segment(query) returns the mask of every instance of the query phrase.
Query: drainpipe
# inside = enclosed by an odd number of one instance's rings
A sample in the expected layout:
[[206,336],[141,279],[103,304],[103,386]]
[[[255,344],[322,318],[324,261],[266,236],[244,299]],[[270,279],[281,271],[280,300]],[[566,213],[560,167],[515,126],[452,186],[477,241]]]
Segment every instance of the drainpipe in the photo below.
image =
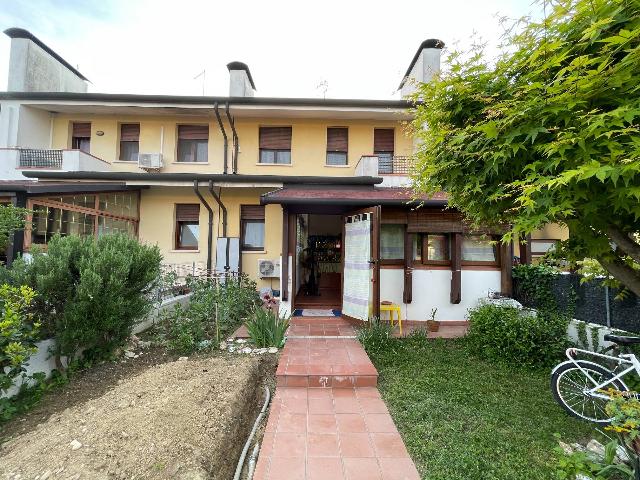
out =
[[224,156],[223,173],[226,174],[228,173],[228,138],[225,130],[223,124],[219,111],[218,102],[215,102],[214,109],[215,113],[224,141]]
[[225,264],[224,268],[227,273],[230,269],[229,260],[229,247],[230,249],[229,240],[227,237],[227,210],[225,206],[222,202],[219,193],[214,192],[213,182],[211,179],[208,184],[208,190],[212,196],[219,206],[222,212],[222,228],[223,236],[226,240]]
[[232,131],[233,135],[233,139],[234,149],[232,159],[232,173],[237,175],[237,162],[239,150],[238,138],[233,118],[230,114],[228,101],[225,106],[226,114],[230,124]]
[[199,184],[198,180],[194,180],[194,191],[200,202],[204,205],[208,212],[208,231],[207,254],[207,269],[209,276],[212,272],[212,254],[211,250],[213,229],[213,211],[210,206],[199,191]]

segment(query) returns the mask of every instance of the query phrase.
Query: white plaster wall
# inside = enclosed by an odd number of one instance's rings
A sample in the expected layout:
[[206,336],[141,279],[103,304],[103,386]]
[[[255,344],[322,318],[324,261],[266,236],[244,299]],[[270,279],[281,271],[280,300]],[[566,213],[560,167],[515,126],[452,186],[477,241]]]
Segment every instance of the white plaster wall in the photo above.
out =
[[20,104],[15,102],[6,101],[0,103],[0,148],[14,147],[18,146],[18,124]]
[[412,184],[410,177],[402,175],[381,175],[383,180],[381,184],[377,185],[376,184],[376,188],[403,187],[410,187]]
[[382,268],[380,273],[381,283],[381,300],[388,300],[401,305],[403,318],[409,320],[426,320],[430,318],[431,309],[437,308],[436,320],[465,320],[468,309],[476,306],[479,300],[487,297],[490,291],[500,291],[500,271],[463,270],[461,281],[461,295],[462,299],[460,304],[450,304],[451,270],[413,270],[412,304],[402,304],[402,295],[404,286],[403,269],[386,269]]
[[22,105],[19,108],[17,140],[17,146],[24,148],[45,149],[50,148],[51,125],[51,120],[49,112]]
[[0,180],[24,180],[27,178],[22,175],[22,171],[17,169],[19,151],[16,149],[0,149]]

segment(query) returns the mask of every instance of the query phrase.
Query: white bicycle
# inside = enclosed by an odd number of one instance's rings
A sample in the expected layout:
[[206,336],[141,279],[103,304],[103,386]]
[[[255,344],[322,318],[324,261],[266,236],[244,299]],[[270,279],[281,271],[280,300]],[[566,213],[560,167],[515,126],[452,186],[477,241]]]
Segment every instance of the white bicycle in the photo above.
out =
[[[622,392],[629,392],[629,395],[638,396],[636,392],[631,392],[622,378],[634,371],[640,377],[640,362],[634,353],[629,352],[627,347],[636,344],[640,344],[640,337],[632,337],[613,335],[605,335],[604,339],[614,344],[601,353],[575,348],[567,349],[566,354],[569,360],[561,363],[553,369],[551,377],[551,387],[555,400],[572,416],[603,425],[609,424],[611,420],[604,407],[610,398],[606,391],[612,389]],[[577,358],[582,355],[599,359],[611,364],[613,369],[596,362]],[[616,356],[606,354],[611,349],[619,349]]]

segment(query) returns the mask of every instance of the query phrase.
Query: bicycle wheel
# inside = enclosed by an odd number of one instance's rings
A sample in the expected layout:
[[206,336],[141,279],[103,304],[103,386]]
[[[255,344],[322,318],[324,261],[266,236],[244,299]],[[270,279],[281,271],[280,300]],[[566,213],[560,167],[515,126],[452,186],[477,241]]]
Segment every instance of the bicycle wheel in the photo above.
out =
[[[593,396],[586,392],[595,386],[615,376],[612,372],[600,365],[585,361],[578,361],[579,366],[586,371],[596,383],[595,384],[586,376],[582,370],[572,362],[565,362],[554,369],[551,379],[551,390],[556,401],[572,416],[591,422],[604,425],[609,424],[611,419],[604,410],[607,400]],[[611,388],[621,391],[628,391],[628,389],[622,382],[615,380],[606,386],[605,389]]]

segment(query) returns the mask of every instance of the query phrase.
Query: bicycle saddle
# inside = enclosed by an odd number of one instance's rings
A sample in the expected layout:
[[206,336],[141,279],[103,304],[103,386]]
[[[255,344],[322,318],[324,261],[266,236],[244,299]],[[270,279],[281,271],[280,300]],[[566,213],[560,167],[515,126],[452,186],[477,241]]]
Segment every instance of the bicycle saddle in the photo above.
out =
[[604,340],[615,343],[621,345],[625,345],[640,344],[640,337],[622,336],[610,334],[604,335]]

